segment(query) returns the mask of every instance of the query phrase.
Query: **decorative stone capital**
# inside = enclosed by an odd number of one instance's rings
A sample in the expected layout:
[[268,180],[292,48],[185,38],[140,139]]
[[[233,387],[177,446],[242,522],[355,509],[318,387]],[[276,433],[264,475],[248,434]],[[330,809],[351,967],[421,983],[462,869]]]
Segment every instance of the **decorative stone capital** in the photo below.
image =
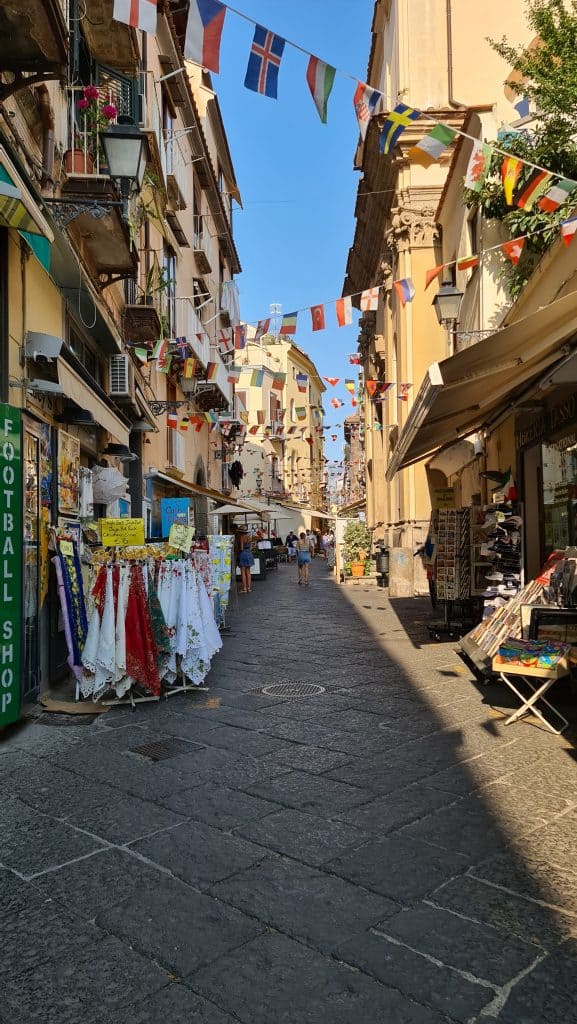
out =
[[439,239],[439,229],[435,219],[435,209],[431,207],[415,210],[397,207],[391,210],[391,226],[386,235],[387,244],[397,252],[401,252],[416,248],[431,248]]

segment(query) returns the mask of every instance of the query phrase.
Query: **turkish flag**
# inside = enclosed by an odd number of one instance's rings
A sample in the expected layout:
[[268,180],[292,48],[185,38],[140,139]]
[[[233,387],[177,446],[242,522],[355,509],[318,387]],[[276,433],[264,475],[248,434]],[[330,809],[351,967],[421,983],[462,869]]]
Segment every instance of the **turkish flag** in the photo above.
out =
[[324,305],[320,304],[310,308],[312,321],[312,331],[325,330],[325,318]]

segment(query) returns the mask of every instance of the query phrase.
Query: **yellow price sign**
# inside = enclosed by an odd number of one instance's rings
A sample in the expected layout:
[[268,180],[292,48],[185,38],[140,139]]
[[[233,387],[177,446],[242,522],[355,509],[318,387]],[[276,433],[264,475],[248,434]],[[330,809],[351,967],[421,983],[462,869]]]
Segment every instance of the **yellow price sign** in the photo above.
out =
[[192,544],[194,535],[194,528],[182,525],[183,524],[173,523],[170,529],[169,538],[169,545],[184,551],[188,553]]
[[99,520],[101,541],[104,546],[120,547],[138,545],[144,545],[145,541],[144,530],[144,521],[141,517],[137,519],[125,518],[108,518]]

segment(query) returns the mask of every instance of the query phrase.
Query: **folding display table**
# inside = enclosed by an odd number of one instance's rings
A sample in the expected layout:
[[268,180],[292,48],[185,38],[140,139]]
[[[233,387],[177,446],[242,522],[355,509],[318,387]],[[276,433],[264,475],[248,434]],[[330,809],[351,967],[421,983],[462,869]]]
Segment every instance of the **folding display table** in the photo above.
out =
[[[509,725],[519,720],[528,713],[534,713],[552,733],[560,735],[568,725],[568,720],[545,699],[545,694],[558,679],[568,676],[570,671],[566,657],[561,658],[552,668],[542,668],[526,666],[505,661],[498,656],[494,656],[492,664],[493,670],[517,697],[521,702],[521,707],[506,719],[505,724]],[[540,701],[547,706],[556,719],[563,723],[561,728],[557,729],[547,720],[537,706]],[[525,696],[515,685],[516,679],[523,679],[530,691],[530,696]]]

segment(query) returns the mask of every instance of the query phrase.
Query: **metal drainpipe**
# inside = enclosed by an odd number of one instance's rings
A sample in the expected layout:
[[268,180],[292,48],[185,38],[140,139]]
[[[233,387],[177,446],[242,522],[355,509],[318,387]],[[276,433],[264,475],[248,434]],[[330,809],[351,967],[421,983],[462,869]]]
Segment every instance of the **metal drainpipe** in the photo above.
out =
[[467,105],[455,99],[453,92],[454,81],[453,80],[453,42],[452,19],[452,0],[446,0],[446,20],[447,42],[447,57],[448,79],[448,102],[450,107],[460,109]]
[[55,140],[54,133],[55,123],[54,112],[51,104],[48,89],[44,84],[37,88],[38,106],[43,130],[42,143],[42,173],[41,184],[42,190],[53,185],[53,173]]

